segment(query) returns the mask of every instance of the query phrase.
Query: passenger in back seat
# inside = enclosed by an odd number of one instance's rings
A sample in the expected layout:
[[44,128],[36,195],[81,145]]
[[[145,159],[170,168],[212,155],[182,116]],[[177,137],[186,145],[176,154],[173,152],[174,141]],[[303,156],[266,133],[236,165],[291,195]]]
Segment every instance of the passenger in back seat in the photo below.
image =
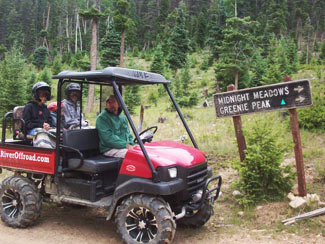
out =
[[25,122],[25,126],[28,134],[34,136],[37,129],[42,128],[47,131],[54,126],[50,113],[45,104],[46,101],[50,100],[51,96],[51,89],[49,85],[42,81],[33,85],[32,89],[32,93],[34,100],[26,104],[23,113],[23,118]]
[[[79,84],[75,83],[71,83],[66,86],[65,92],[66,98],[62,102],[64,118],[64,124],[66,129],[70,129],[80,127],[80,106],[78,102],[81,98],[81,88]],[[82,119],[84,118],[82,116],[81,127],[83,128],[88,127],[88,122]]]
[[97,118],[96,123],[96,128],[97,128],[100,141],[99,148],[101,153],[102,153],[106,156],[124,158],[128,150],[134,147],[133,137],[130,132],[127,119],[121,112],[122,112],[114,95],[110,95],[106,100],[106,107]]

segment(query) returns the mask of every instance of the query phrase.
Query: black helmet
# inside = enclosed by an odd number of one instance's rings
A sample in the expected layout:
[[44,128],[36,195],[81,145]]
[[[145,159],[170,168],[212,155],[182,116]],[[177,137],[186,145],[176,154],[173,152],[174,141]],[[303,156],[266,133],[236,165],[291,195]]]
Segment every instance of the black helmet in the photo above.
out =
[[39,100],[39,91],[42,90],[46,91],[48,92],[46,96],[46,99],[49,100],[51,99],[51,90],[50,86],[45,82],[41,81],[33,85],[32,89],[32,93],[33,97],[37,100]]
[[[69,99],[70,92],[75,91],[79,91],[77,92],[81,93],[81,88],[79,84],[77,83],[71,83],[67,85],[65,89],[65,94],[67,99]],[[80,99],[80,94],[78,98]]]

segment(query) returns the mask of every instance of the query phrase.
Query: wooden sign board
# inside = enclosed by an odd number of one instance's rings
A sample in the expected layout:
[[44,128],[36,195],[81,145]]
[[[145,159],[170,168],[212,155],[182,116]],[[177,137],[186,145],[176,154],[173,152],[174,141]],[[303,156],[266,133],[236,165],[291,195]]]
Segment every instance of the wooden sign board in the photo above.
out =
[[310,81],[305,79],[306,80],[300,80],[289,82],[278,83],[270,85],[238,90],[214,94],[214,100],[217,117],[236,116],[245,114],[269,111],[273,110],[286,109],[308,106],[312,105],[312,99],[311,94]]

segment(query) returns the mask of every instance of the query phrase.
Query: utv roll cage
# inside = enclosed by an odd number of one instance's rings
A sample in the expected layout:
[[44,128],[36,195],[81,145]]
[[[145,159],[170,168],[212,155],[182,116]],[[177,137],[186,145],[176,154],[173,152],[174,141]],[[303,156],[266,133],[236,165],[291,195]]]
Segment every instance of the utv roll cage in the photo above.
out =
[[[84,83],[91,84],[100,85],[100,109],[101,111],[102,91],[102,86],[112,86],[115,95],[121,107],[125,114],[147,162],[152,172],[152,177],[153,181],[157,181],[156,177],[157,173],[150,159],[133,121],[123,100],[122,95],[122,86],[127,85],[149,85],[162,84],[167,92],[189,136],[194,147],[198,149],[197,144],[174,98],[168,85],[171,81],[166,80],[162,75],[154,73],[119,67],[109,67],[101,70],[81,72],[71,71],[64,71],[52,77],[54,79],[59,79],[57,88],[58,92],[57,97],[57,101],[62,101],[62,88],[65,82],[71,82],[80,83],[81,89],[82,91]],[[60,162],[60,147],[56,146],[56,162]],[[57,121],[61,121],[61,106],[58,106],[57,115]],[[62,173],[62,165],[56,163],[56,172]],[[56,141],[56,145],[60,145],[60,133],[57,133]],[[61,131],[61,123],[57,123],[57,131]],[[80,104],[81,110],[80,117],[82,112],[82,104]],[[80,102],[82,103],[82,98]],[[80,122],[81,124],[81,117]]]

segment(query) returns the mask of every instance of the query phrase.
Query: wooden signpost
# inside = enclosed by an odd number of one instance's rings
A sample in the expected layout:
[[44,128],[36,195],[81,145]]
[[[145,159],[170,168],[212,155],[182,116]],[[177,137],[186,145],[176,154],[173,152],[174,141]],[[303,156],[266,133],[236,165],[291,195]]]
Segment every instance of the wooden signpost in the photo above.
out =
[[298,190],[300,196],[305,196],[307,193],[306,188],[304,168],[302,150],[300,134],[296,108],[300,107],[311,106],[312,102],[310,83],[308,79],[285,82],[269,85],[239,90],[235,90],[234,84],[227,87],[228,92],[214,94],[214,101],[217,118],[232,116],[233,118],[241,162],[244,160],[244,151],[246,148],[246,144],[245,139],[242,133],[242,128],[240,115],[284,109],[288,109],[290,114],[290,121],[294,145],[298,182]]

